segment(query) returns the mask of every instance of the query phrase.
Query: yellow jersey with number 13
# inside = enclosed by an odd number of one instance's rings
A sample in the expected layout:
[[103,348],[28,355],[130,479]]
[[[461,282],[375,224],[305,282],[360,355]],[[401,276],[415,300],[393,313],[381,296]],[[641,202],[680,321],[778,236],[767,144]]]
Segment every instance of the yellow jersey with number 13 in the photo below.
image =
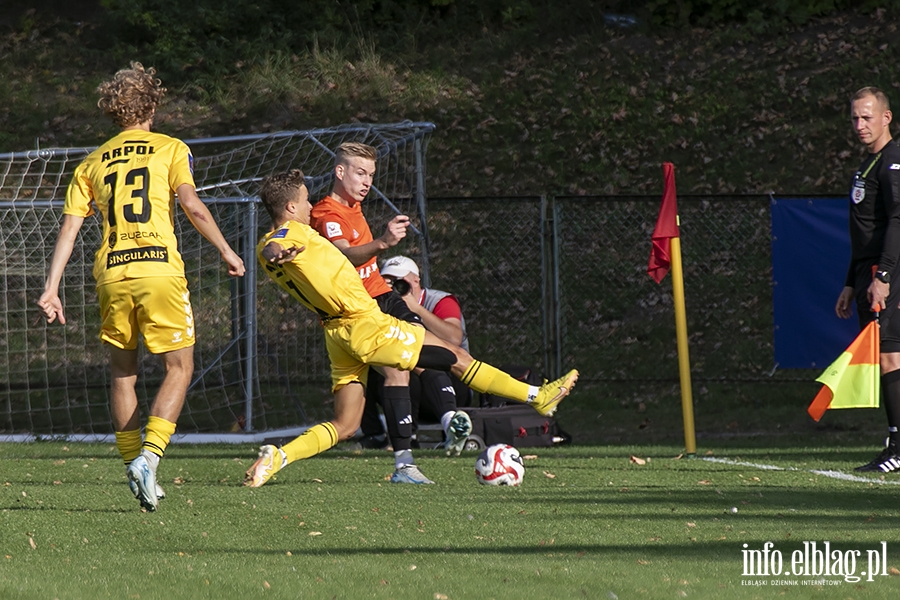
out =
[[87,217],[98,211],[102,215],[103,239],[96,253],[93,274],[98,285],[134,278],[169,276],[184,276],[184,265],[178,249],[174,228],[175,191],[182,183],[194,186],[192,157],[188,146],[178,139],[158,133],[139,130],[127,130],[112,138],[93,152],[77,167],[67,192],[63,214]]

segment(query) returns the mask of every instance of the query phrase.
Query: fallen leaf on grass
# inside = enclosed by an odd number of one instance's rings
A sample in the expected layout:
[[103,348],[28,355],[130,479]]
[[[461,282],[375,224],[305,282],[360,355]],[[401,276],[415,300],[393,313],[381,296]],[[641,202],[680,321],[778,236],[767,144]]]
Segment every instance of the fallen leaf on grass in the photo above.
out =
[[556,475],[546,471],[543,471],[544,476],[548,478],[552,479],[556,478]]
[[319,536],[323,535],[322,532],[314,531],[313,531],[308,534],[310,536]]
[[636,456],[631,456],[630,458],[630,462],[631,462],[638,465],[645,465],[647,461],[643,459]]
[[900,576],[900,570],[899,570],[895,567],[891,567],[890,569],[890,573],[891,575]]
[[36,550],[37,548],[36,544],[32,537],[29,537],[29,543],[32,548]]
[[708,480],[700,480],[698,483],[698,484],[703,485],[710,485],[712,481]]
[[521,457],[525,460],[534,460],[538,458],[538,455],[532,454],[528,454]]

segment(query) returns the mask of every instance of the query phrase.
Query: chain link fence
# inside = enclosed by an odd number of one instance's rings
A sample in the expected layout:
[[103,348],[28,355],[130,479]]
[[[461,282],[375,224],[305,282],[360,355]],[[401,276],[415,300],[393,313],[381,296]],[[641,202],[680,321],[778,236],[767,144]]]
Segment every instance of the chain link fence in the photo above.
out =
[[[660,196],[557,197],[515,198],[431,198],[428,205],[432,285],[460,297],[474,355],[497,364],[522,364],[540,366],[547,377],[554,377],[571,368],[579,368],[584,382],[619,382],[678,381],[674,311],[670,275],[658,286],[646,273],[650,242],[660,205]],[[807,373],[774,372],[770,213],[768,196],[679,196],[687,318],[692,376],[697,381],[748,381],[808,379]]]
[[[396,210],[412,215],[417,230],[387,255],[406,254],[419,262],[426,285],[453,293],[461,300],[473,356],[496,365],[537,366],[547,379],[578,367],[584,384],[621,390],[623,397],[643,398],[646,385],[678,386],[675,324],[670,275],[659,286],[645,273],[660,196],[453,198],[428,198],[426,211],[412,197],[392,196],[390,201],[370,198],[363,207],[376,237]],[[250,415],[255,429],[273,429],[327,418],[331,413],[328,364],[318,320],[258,272],[239,281],[225,277],[217,254],[180,217],[177,223],[198,323],[197,370],[181,427],[199,431],[241,429]],[[98,227],[85,227],[73,259],[81,267],[66,269],[65,298],[72,325],[44,328],[33,304],[42,285],[51,235],[58,225],[58,208],[49,205],[4,211],[5,246],[1,313],[6,334],[0,343],[5,411],[11,416],[1,426],[8,430],[74,431],[105,428],[108,380],[105,351],[95,337],[98,326],[88,250],[100,244]],[[695,382],[809,381],[810,372],[774,371],[770,212],[768,196],[679,196],[691,372]],[[250,266],[254,264],[253,246],[268,222],[253,197],[213,199],[209,204],[221,228]],[[151,398],[161,374],[159,362],[142,353],[140,397]]]

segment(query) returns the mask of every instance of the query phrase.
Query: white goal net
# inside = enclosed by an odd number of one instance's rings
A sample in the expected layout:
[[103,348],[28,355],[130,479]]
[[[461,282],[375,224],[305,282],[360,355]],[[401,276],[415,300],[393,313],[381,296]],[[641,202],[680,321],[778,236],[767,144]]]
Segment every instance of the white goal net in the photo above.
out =
[[[178,432],[250,433],[294,428],[325,418],[331,413],[330,378],[323,338],[316,317],[279,290],[258,268],[254,244],[270,223],[257,198],[260,180],[269,174],[300,167],[306,176],[312,202],[321,198],[331,189],[334,151],[344,141],[360,141],[378,148],[377,175],[364,209],[375,236],[394,213],[410,215],[412,240],[403,251],[419,259],[427,282],[428,248],[425,220],[425,153],[433,124],[406,122],[387,125],[347,125],[324,129],[193,140],[186,140],[194,154],[196,187],[230,243],[242,257],[248,269],[244,278],[229,278],[216,250],[200,236],[179,210],[175,226],[185,264],[196,322],[195,371]],[[113,432],[108,410],[109,378],[107,350],[99,340],[99,312],[91,269],[103,229],[97,216],[86,220],[63,278],[60,292],[68,323],[47,325],[37,307],[59,226],[66,189],[74,169],[93,148],[67,148],[0,154],[0,387],[0,437],[100,436]],[[144,416],[163,376],[160,359],[141,351],[138,392]]]

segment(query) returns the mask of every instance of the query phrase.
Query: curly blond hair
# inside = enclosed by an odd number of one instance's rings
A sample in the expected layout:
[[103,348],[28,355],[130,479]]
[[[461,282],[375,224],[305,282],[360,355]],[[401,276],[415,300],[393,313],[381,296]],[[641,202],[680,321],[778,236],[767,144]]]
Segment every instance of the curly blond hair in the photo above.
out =
[[151,118],[166,91],[159,79],[154,77],[156,70],[152,67],[145,70],[140,62],[131,62],[130,68],[119,70],[111,80],[103,83],[96,89],[100,96],[98,107],[120,127],[125,128],[140,124]]

